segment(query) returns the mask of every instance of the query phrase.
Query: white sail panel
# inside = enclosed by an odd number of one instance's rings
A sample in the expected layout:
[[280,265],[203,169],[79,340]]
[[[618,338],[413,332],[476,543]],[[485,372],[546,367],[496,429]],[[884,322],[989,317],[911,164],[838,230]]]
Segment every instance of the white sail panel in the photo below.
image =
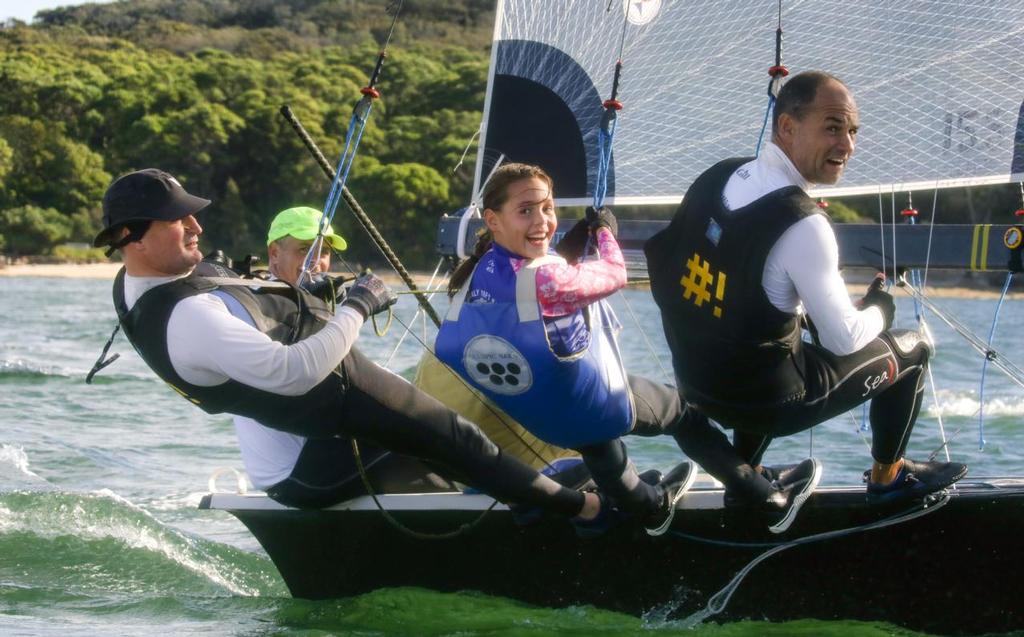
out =
[[[609,97],[621,41],[624,66],[618,98],[626,105],[619,115],[609,187],[610,203],[675,203],[699,173],[722,158],[753,155],[767,104],[768,68],[774,64],[778,3],[764,0],[613,0],[611,8],[606,0],[505,0],[500,3],[478,175],[502,152],[511,160],[539,163],[556,176],[556,191],[563,204],[589,201],[596,169],[596,137],[604,99]],[[1021,180],[1024,162],[1024,1],[968,2],[949,0],[782,0],[783,62],[793,73],[814,69],[829,71],[849,85],[860,108],[861,126],[857,150],[839,187],[818,191],[830,195]],[[624,5],[658,13],[642,26],[624,21]]]

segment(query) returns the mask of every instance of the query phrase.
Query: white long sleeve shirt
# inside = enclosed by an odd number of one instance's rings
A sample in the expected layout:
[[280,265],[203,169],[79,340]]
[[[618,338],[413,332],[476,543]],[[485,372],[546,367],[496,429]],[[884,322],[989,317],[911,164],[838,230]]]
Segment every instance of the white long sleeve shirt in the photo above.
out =
[[[167,328],[168,355],[175,372],[188,383],[206,387],[223,384],[230,379],[269,392],[291,396],[301,395],[323,381],[348,353],[358,336],[363,320],[360,312],[342,306],[319,332],[290,346],[275,342],[242,319],[232,315],[222,299],[213,294],[199,294],[182,300],[172,309]],[[255,488],[265,489],[290,475],[305,441],[304,437],[269,428],[250,418],[235,416],[234,420],[244,465]],[[166,277],[137,277],[126,275],[124,283],[125,301],[129,310],[146,290],[188,275]]]
[[[766,260],[762,277],[762,286],[771,304],[783,312],[799,314],[807,312],[817,328],[821,345],[835,354],[846,355],[861,349],[881,332],[884,326],[884,319],[879,308],[871,307],[860,310],[854,307],[838,268],[838,247],[835,235],[827,220],[821,215],[813,215],[799,221],[786,230],[771,249]],[[726,209],[736,210],[778,189],[795,185],[806,191],[813,185],[806,181],[783,151],[769,141],[756,159],[743,165],[734,172],[724,188],[722,199]]]

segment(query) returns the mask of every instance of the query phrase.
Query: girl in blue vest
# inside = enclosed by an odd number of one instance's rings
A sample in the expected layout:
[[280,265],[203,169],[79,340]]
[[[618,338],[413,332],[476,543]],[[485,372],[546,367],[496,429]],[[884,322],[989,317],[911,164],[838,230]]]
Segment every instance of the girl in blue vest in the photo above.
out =
[[[625,286],[627,278],[624,260],[616,239],[616,220],[609,210],[592,211],[569,231],[559,246],[569,259],[547,254],[558,223],[554,204],[552,180],[540,167],[509,163],[496,170],[482,192],[483,216],[486,226],[473,255],[457,268],[448,287],[452,302],[434,346],[438,357],[535,435],[546,442],[579,451],[600,490],[625,511],[642,517],[647,525],[666,530],[675,504],[692,482],[696,472],[685,462],[655,485],[641,481],[619,437],[628,434],[677,436],[690,420],[704,417],[682,404],[675,389],[624,373],[614,333],[620,328],[604,298]],[[596,243],[599,259],[577,263],[586,243]]]

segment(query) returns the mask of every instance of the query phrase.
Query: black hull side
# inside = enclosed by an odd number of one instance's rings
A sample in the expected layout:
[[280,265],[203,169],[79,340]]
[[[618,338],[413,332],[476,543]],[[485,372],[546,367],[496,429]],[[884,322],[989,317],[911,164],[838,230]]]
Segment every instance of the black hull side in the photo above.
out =
[[[676,620],[704,607],[709,597],[725,586],[736,573],[773,544],[876,522],[906,512],[906,507],[866,508],[862,488],[820,489],[807,504],[790,531],[780,537],[767,533],[765,521],[746,509],[722,509],[720,491],[698,490],[688,495],[669,535],[652,539],[634,524],[623,524],[598,539],[582,541],[563,520],[546,520],[528,527],[515,526],[507,509],[492,510],[471,532],[455,539],[436,541],[416,540],[393,529],[364,498],[325,511],[247,508],[206,499],[204,506],[229,510],[247,526],[274,561],[294,596],[313,599],[352,596],[383,587],[416,586],[442,591],[474,590],[550,607],[586,604],[633,614],[655,611]],[[795,546],[768,558],[749,573],[718,620],[785,620],[801,618],[879,620],[940,634],[1024,630],[1024,604],[1019,597],[1017,568],[1024,564],[1024,482],[1007,480],[965,485],[952,493],[948,503],[920,517],[889,526]],[[401,522],[419,531],[444,532],[474,520],[490,502],[481,496],[387,496],[385,504]],[[433,498],[430,510],[414,499]],[[454,505],[436,508],[445,497]]]

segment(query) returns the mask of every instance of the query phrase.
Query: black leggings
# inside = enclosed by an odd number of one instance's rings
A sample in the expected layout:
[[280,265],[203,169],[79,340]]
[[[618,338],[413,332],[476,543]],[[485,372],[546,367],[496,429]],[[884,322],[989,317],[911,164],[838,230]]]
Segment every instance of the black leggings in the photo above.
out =
[[[597,486],[611,497],[626,511],[641,515],[657,511],[662,505],[664,495],[662,491],[640,480],[633,464],[629,462],[624,444],[620,438],[578,448]],[[628,376],[627,380],[633,397],[636,417],[631,434],[648,437],[663,435],[677,435],[690,419],[707,421],[706,417],[691,408],[684,409],[676,389],[636,376]]]
[[[341,409],[330,416],[335,418],[339,436],[350,436],[396,453],[421,459],[447,477],[470,484],[502,501],[541,507],[551,512],[571,517],[579,514],[584,502],[584,494],[564,487],[503,452],[474,425],[395,374],[377,365],[353,348],[341,363],[347,385]],[[310,466],[297,466],[293,478],[316,473]],[[337,438],[308,442],[338,447]],[[309,454],[310,462],[324,462],[324,454]]]
[[722,433],[709,424],[693,419],[681,439],[684,451],[730,489],[760,494],[770,487],[765,480],[758,481],[751,468],[760,464],[762,456],[773,438],[797,433],[843,413],[871,399],[872,457],[881,464],[893,464],[903,456],[922,402],[924,381],[930,349],[917,332],[909,330],[890,330],[881,334],[862,349],[845,356],[838,356],[819,346],[801,343],[794,356],[804,381],[804,393],[798,400],[776,405],[745,405],[702,402],[699,408],[723,426],[734,430],[734,446],[729,444]]

